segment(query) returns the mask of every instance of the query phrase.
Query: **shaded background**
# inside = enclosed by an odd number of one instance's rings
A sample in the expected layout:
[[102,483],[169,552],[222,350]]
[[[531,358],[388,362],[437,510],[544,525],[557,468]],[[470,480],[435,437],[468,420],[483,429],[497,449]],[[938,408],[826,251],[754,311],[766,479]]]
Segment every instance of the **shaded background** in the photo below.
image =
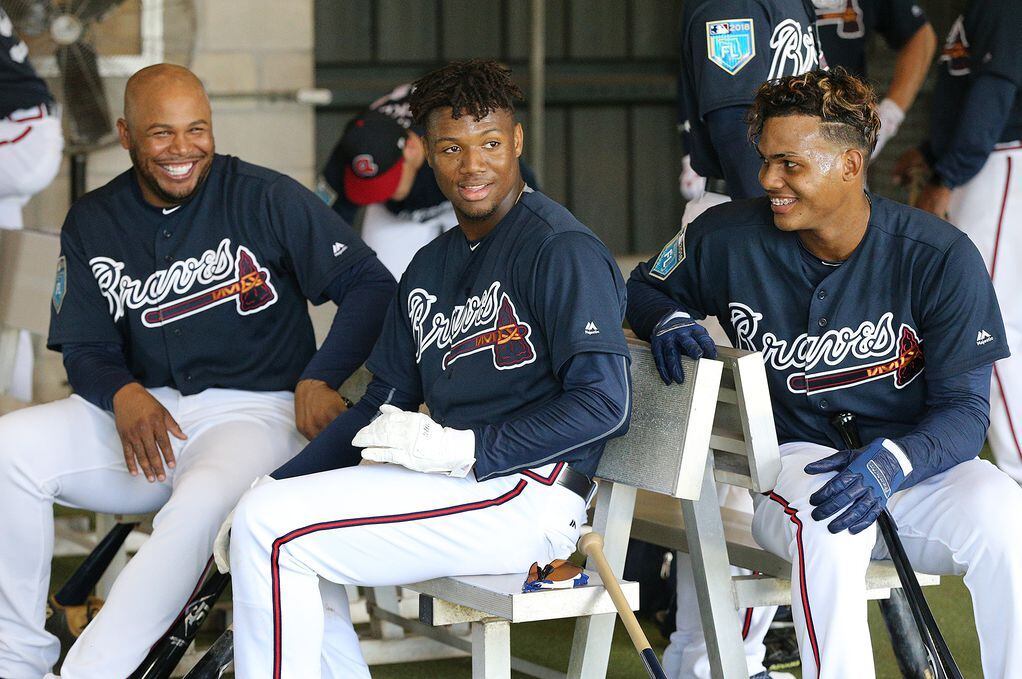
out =
[[[675,124],[675,81],[678,65],[681,0],[549,0],[546,4],[547,96],[545,139],[530,139],[527,102],[520,117],[526,128],[526,161],[532,144],[543,143],[546,151],[543,191],[566,205],[601,237],[615,254],[652,253],[676,232],[684,204],[678,190],[680,153]],[[482,4],[465,0],[362,0],[315,0],[315,84],[335,91],[334,104],[316,110],[316,163],[322,165],[347,121],[355,112],[394,87],[454,58],[498,58],[509,65],[527,94],[531,4],[525,0],[504,0]],[[885,149],[870,172],[871,184],[878,192],[905,201],[904,193],[889,183],[890,168],[903,150],[920,142],[927,128],[933,68],[930,76],[896,138]],[[938,34],[938,48],[965,0],[918,0]],[[893,70],[895,54],[879,39],[870,45],[871,78],[882,94]]]

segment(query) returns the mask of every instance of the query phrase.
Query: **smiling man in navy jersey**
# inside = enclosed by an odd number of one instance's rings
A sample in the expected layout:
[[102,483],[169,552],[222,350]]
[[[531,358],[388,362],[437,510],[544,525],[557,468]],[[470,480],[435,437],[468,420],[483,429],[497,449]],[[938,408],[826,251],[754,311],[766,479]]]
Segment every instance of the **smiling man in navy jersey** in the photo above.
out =
[[[564,208],[525,184],[518,167],[525,140],[513,106],[522,95],[506,70],[494,62],[469,61],[451,64],[418,80],[410,103],[418,121],[426,127],[427,156],[439,186],[454,208],[460,224],[417,252],[406,272],[368,365],[375,377],[362,401],[341,416],[301,454],[245,495],[236,511],[230,548],[235,604],[236,669],[245,678],[369,677],[347,611],[324,617],[321,579],[336,584],[391,585],[453,575],[526,572],[532,562],[567,557],[573,550],[593,488],[592,479],[607,439],[625,432],[630,414],[628,352],[622,331],[624,290],[615,262],[603,244]],[[342,456],[353,466],[362,458],[381,463],[336,469]],[[217,542],[218,563],[226,567],[226,540]],[[417,411],[425,402],[429,416]]]
[[[43,629],[53,541],[53,503],[111,513],[157,512],[152,535],[118,577],[104,607],[71,649],[60,671],[63,679],[106,679],[129,676],[177,616],[207,565],[217,527],[255,476],[272,471],[301,448],[303,434],[312,437],[345,407],[335,388],[367,357],[394,289],[394,280],[349,226],[315,196],[288,177],[215,152],[210,105],[203,87],[193,74],[180,66],[156,65],[137,72],[126,85],[124,118],[117,122],[121,143],[129,152],[133,168],[76,202],[64,223],[52,302],[49,347],[62,351],[74,397],[0,417],[0,541],[15,546],[0,557],[0,677],[41,677],[51,669],[59,654],[59,641]],[[340,306],[323,349],[317,354],[307,305],[331,300]]]

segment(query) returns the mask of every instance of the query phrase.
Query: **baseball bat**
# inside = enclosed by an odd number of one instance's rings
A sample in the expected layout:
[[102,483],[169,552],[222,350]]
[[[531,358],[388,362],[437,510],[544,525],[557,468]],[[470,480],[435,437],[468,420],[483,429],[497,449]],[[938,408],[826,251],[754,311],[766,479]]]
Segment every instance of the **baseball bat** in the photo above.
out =
[[184,679],[220,679],[233,663],[233,628],[228,628],[207,651],[191,670],[185,675]]
[[666,675],[639,624],[603,552],[603,537],[599,533],[590,532],[580,537],[577,545],[579,550],[594,561],[603,583],[613,602],[636,650],[639,654],[650,679],[667,679]]
[[193,595],[184,607],[182,613],[164,636],[154,644],[149,653],[129,679],[168,679],[178,664],[214,605],[230,581],[230,574],[219,574],[211,559],[203,574],[205,580],[203,584]]
[[133,523],[117,523],[87,556],[83,562],[68,579],[62,587],[53,597],[60,606],[73,606],[85,604],[88,597],[129,535],[137,524]]
[[[894,522],[888,511],[884,509],[878,517],[878,525],[897,572],[924,645],[928,653],[935,672],[936,679],[964,679],[933,617],[897,532]],[[831,423],[839,433],[845,445],[852,450],[861,448],[862,444],[857,427],[855,415],[849,412],[841,412],[831,418]]]

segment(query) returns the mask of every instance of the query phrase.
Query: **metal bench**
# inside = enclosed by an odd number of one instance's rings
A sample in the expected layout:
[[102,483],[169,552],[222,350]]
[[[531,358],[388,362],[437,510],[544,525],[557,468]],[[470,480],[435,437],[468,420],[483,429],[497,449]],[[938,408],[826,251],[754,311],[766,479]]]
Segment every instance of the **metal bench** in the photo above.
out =
[[[760,493],[772,490],[781,467],[764,367],[760,354],[718,346],[718,359],[725,365],[715,411],[710,448],[698,498],[694,501],[683,498],[680,503],[658,494],[639,493],[632,528],[632,537],[690,554],[713,677],[741,677],[747,674],[740,629],[739,611],[749,607],[790,604],[791,563],[759,547],[751,533],[752,515],[719,507],[715,480]],[[891,589],[901,585],[891,561],[873,561],[866,572],[867,596],[872,599],[889,598]],[[730,565],[755,571],[761,575],[731,577]],[[921,585],[939,584],[938,576],[917,574]]]
[[[383,619],[472,653],[473,677],[489,679],[510,677],[512,669],[541,678],[568,677],[594,679],[606,675],[616,616],[614,606],[595,572],[590,572],[589,587],[522,594],[520,590],[525,573],[441,578],[406,586],[420,593],[420,620],[411,622],[383,612]],[[657,375],[647,344],[634,339],[630,341],[634,398],[631,424],[627,435],[609,441],[598,470],[600,487],[594,509],[593,528],[604,535],[607,560],[618,575],[622,572],[636,494],[639,489],[671,498],[697,499],[711,434],[710,427],[723,364],[715,361],[686,362],[690,378],[681,387],[666,387]],[[567,675],[510,656],[510,627],[511,623],[564,618],[577,618]],[[458,637],[441,628],[456,623],[471,623],[471,640]],[[623,582],[623,588],[633,609],[638,605],[638,583]]]

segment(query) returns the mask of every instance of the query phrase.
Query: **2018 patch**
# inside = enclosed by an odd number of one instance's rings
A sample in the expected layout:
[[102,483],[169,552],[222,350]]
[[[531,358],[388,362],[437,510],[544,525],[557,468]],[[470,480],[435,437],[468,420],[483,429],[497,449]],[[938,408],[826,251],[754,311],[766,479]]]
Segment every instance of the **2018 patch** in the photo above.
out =
[[681,229],[678,234],[665,245],[658,256],[656,261],[650,271],[650,275],[657,279],[664,280],[683,262],[686,256],[685,243],[686,224]]
[[57,261],[57,266],[54,287],[52,295],[52,302],[55,310],[59,315],[67,290],[67,269],[65,256],[60,256]]
[[754,23],[752,18],[720,20],[706,23],[707,45],[708,59],[730,75],[735,75],[752,60],[756,53],[755,42]]

